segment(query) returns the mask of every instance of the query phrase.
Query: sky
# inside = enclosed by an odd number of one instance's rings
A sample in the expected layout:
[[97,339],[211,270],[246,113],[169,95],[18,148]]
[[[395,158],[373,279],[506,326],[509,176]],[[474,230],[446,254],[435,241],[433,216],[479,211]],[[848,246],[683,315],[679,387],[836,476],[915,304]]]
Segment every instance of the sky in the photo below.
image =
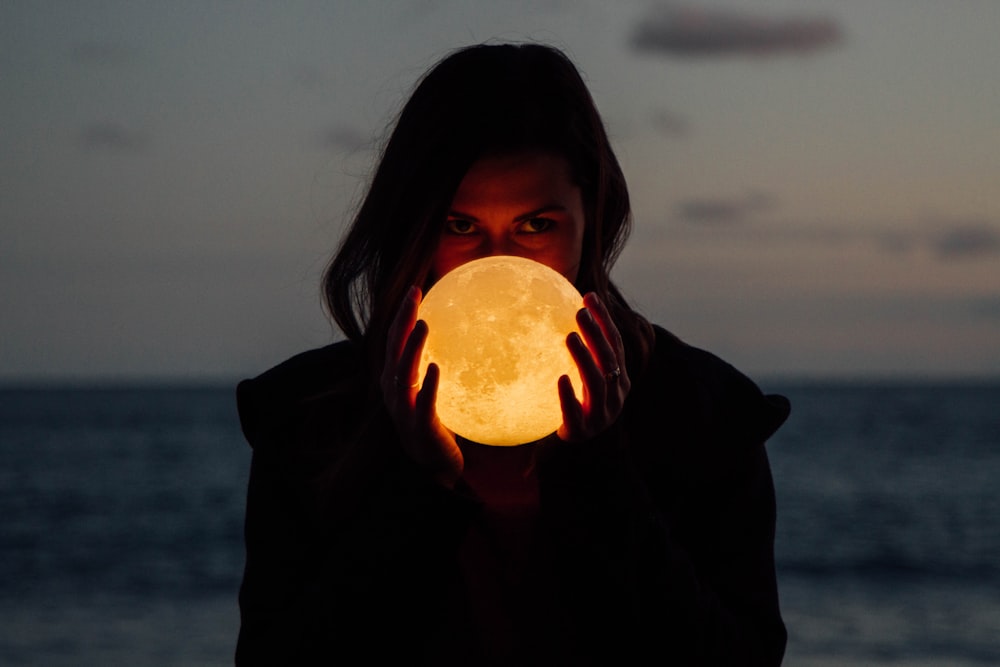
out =
[[613,276],[640,312],[692,344],[710,350],[755,377],[862,378],[982,377],[1000,375],[1000,3],[990,0],[798,0],[649,2],[412,0],[372,2],[44,1],[0,2],[0,382],[179,380],[228,381],[257,374],[293,354],[339,338],[320,305],[319,278],[364,188],[381,140],[418,77],[451,49],[481,41],[542,41],[563,48],[581,69],[600,108],[630,186],[636,228]]

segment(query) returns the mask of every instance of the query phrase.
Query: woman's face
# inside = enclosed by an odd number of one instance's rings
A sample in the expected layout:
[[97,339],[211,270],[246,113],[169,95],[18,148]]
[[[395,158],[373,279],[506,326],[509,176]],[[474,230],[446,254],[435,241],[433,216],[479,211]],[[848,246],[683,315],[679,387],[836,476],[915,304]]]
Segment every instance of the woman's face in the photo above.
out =
[[571,180],[570,167],[565,159],[548,153],[531,151],[480,159],[473,164],[460,183],[453,200],[431,266],[431,281],[435,282],[449,271],[472,260],[495,255],[515,255],[543,263],[575,283],[581,259],[585,222],[581,191]]

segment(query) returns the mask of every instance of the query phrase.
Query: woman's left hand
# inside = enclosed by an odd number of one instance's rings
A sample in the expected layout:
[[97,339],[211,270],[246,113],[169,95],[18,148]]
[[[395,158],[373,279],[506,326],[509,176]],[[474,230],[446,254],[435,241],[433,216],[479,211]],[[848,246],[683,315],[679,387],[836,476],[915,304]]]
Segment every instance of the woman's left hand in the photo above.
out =
[[622,338],[608,311],[595,293],[590,292],[584,298],[584,307],[577,314],[577,322],[583,337],[573,331],[567,338],[567,346],[578,368],[583,384],[583,402],[577,399],[568,376],[560,376],[558,386],[564,422],[556,434],[564,441],[580,441],[595,437],[611,426],[619,416],[630,389],[630,383],[625,364],[625,356]]

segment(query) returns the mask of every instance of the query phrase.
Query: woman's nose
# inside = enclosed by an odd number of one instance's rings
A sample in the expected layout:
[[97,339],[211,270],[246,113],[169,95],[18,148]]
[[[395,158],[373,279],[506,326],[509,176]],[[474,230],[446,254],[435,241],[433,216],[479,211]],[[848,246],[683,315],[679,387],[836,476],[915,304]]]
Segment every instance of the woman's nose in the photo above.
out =
[[499,235],[497,236],[488,236],[483,246],[481,257],[504,255],[517,255],[517,246],[507,235]]

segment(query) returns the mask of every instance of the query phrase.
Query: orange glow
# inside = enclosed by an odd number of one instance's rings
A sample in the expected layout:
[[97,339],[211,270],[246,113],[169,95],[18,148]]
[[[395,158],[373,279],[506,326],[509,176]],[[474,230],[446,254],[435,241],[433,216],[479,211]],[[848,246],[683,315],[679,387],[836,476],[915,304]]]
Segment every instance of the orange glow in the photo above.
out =
[[540,263],[515,256],[492,256],[463,264],[443,277],[429,290],[420,307],[419,315],[428,325],[429,332],[420,367],[434,361],[441,368],[436,410],[443,424],[458,435],[481,444],[510,446],[535,441],[555,431],[563,421],[556,383],[561,374],[569,376],[579,399],[583,394],[579,373],[564,343],[569,332],[578,331],[574,317],[583,304],[581,295],[562,275]]

